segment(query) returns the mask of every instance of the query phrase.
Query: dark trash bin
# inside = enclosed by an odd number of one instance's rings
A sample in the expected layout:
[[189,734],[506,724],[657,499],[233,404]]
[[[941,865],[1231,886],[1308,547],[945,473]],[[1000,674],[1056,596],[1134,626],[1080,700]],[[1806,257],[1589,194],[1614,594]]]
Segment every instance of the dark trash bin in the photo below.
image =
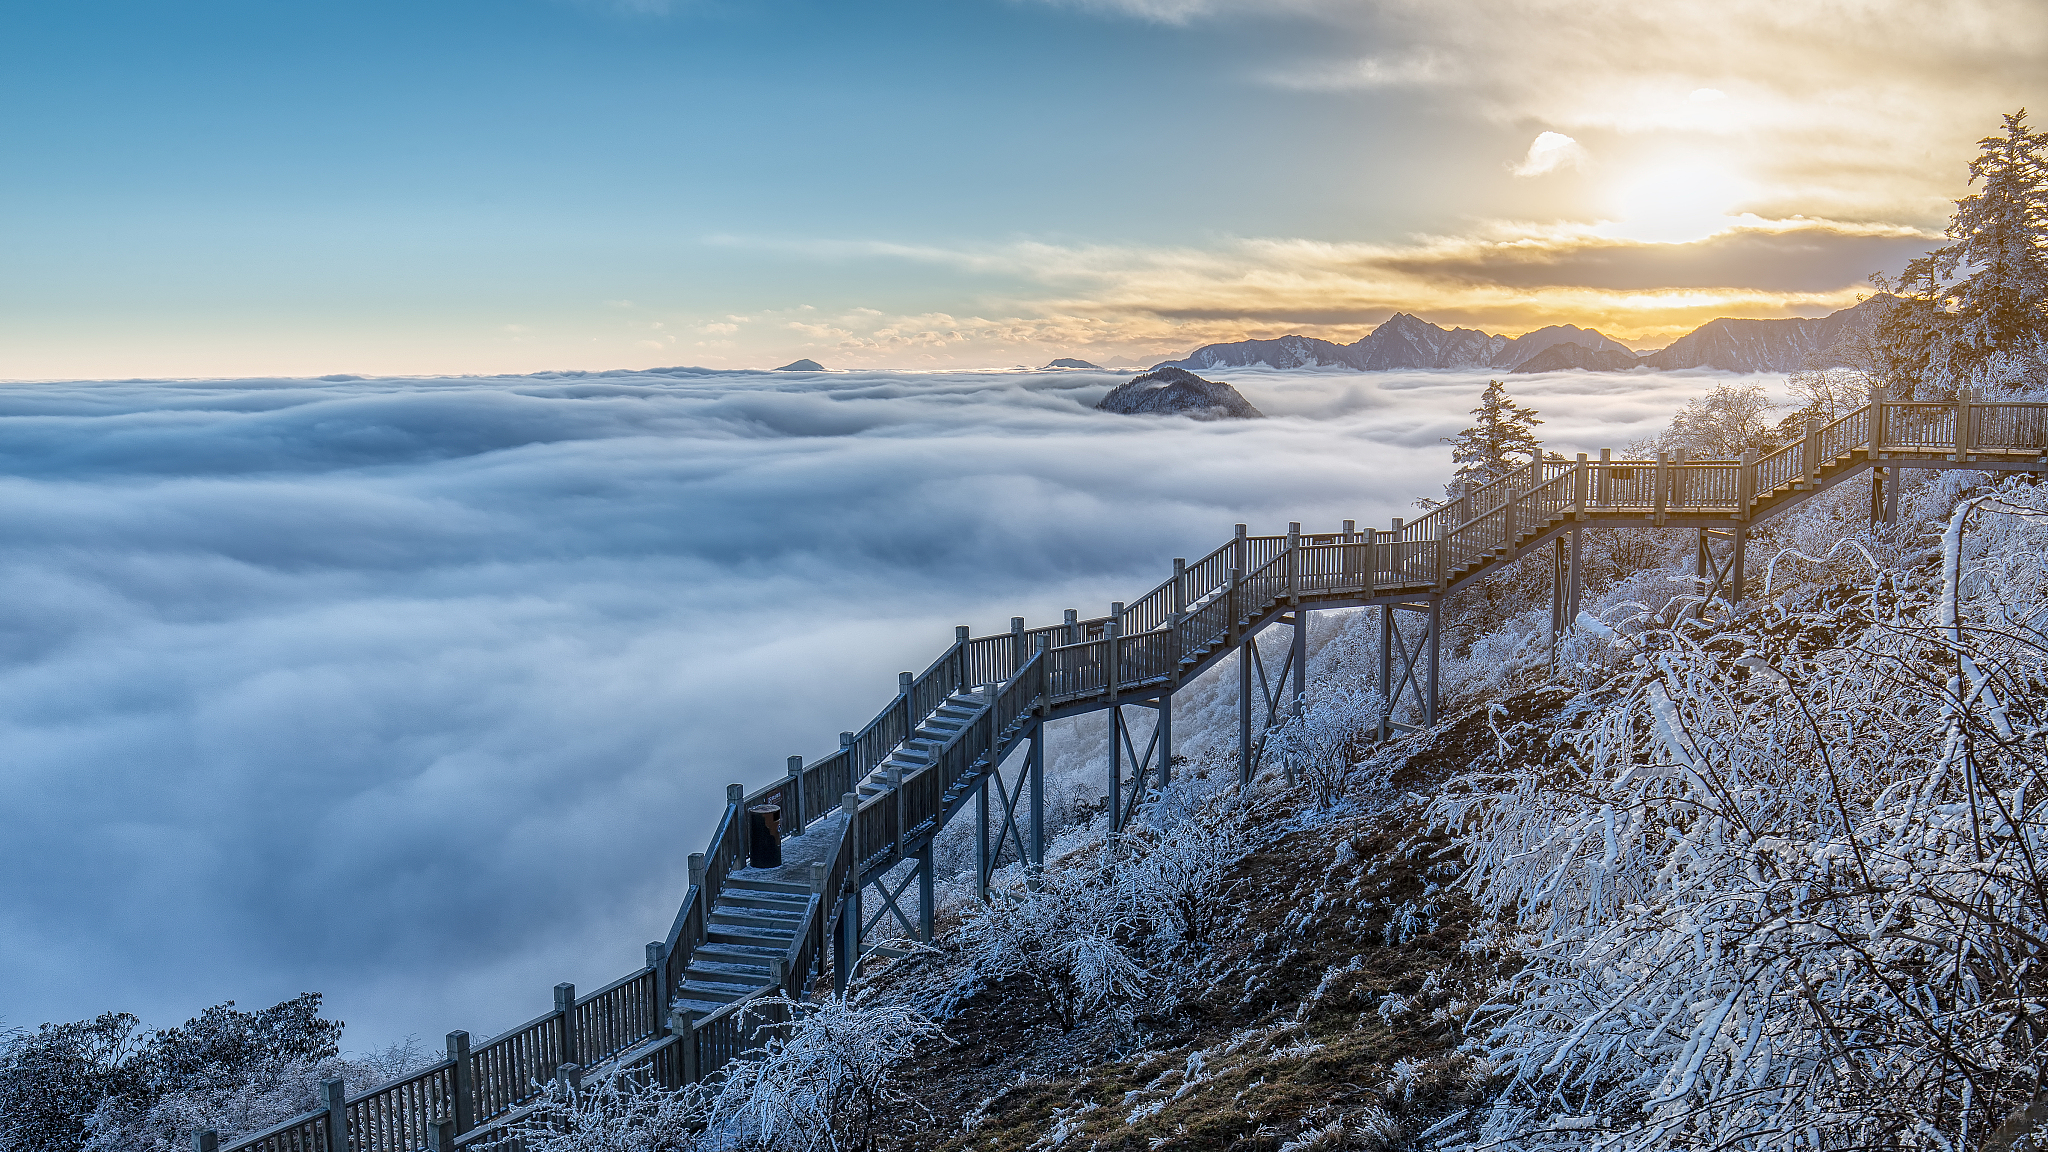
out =
[[782,862],[780,843],[780,805],[762,804],[748,808],[749,828],[750,866],[757,868],[779,867]]

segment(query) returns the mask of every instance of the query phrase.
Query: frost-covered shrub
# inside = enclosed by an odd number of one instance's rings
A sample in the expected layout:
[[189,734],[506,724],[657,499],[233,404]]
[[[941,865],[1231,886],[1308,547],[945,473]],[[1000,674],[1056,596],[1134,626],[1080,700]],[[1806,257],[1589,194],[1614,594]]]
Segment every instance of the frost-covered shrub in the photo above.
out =
[[1284,766],[1291,777],[1307,785],[1319,806],[1326,808],[1345,796],[1356,778],[1358,766],[1374,742],[1385,705],[1379,693],[1353,683],[1338,682],[1319,685],[1300,711],[1267,736],[1267,757]]
[[[2039,864],[2048,811],[2043,732],[2048,720],[2048,538],[2039,495],[2017,487],[1972,501],[1948,521],[1940,581],[1918,589],[1889,571],[1800,612],[1775,607],[1748,629],[1719,634],[1684,626],[1605,635],[1630,658],[1624,670],[1582,698],[1582,721],[1547,759],[1461,780],[1437,800],[1435,814],[1460,832],[1469,869],[1464,881],[1486,908],[1516,924],[1525,965],[1498,994],[1484,1046],[1506,1080],[1474,1143],[1491,1149],[1972,1147],[2033,1098],[2048,1067],[2048,977],[2038,966],[2048,924],[2048,877]],[[1966,538],[1963,519],[1979,506],[1987,528]]]
[[1016,977],[1068,1031],[1096,1009],[1119,1009],[1141,993],[1150,975],[1133,955],[1130,943],[1144,928],[1137,913],[1113,879],[1117,865],[1111,853],[1105,853],[1096,867],[1049,868],[1039,876],[1035,888],[994,891],[987,903],[967,910],[959,937],[962,956],[975,980],[986,984]]
[[902,1004],[859,1002],[835,997],[810,1005],[772,997],[744,1010],[743,1024],[767,1032],[765,1047],[728,1065],[707,1083],[674,1090],[646,1086],[633,1075],[614,1072],[575,1090],[558,1083],[507,1143],[532,1152],[871,1152],[890,1120],[912,1101],[895,1087],[897,1066],[924,1041],[941,1035],[935,1023]]
[[1130,912],[1147,929],[1144,946],[1159,968],[1183,969],[1224,924],[1241,913],[1231,873],[1250,847],[1244,824],[1255,795],[1212,777],[1178,782],[1141,810],[1122,838],[1125,857],[1111,877]]

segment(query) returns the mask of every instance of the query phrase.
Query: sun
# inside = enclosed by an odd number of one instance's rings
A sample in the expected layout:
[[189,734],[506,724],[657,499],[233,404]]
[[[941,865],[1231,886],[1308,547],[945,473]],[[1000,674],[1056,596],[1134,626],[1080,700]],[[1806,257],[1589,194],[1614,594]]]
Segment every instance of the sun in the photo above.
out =
[[1703,162],[1680,162],[1645,170],[1623,180],[1614,190],[1613,201],[1616,217],[1601,228],[1603,233],[1617,238],[1656,243],[1681,243],[1703,239],[1738,225],[1737,207],[1754,194],[1750,183],[1728,168]]

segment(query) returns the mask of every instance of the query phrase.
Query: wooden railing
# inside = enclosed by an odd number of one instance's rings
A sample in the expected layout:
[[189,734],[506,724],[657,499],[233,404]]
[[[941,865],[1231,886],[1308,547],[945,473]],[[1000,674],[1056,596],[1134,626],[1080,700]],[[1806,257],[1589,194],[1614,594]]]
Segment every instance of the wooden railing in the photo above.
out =
[[[561,984],[553,1010],[472,1048],[465,1033],[451,1033],[445,1060],[344,1102],[331,1082],[328,1106],[228,1146],[222,1152],[412,1152],[429,1146],[437,1124],[450,1124],[464,1143],[530,1108],[565,1065],[615,1065],[670,1086],[704,1078],[742,1054],[754,1040],[744,1022],[759,995],[688,1024],[670,1020],[667,1007],[705,936],[706,914],[747,854],[745,808],[764,801],[780,805],[787,836],[844,811],[846,824],[787,956],[777,991],[798,999],[819,967],[846,894],[864,875],[894,862],[943,824],[1034,715],[1173,686],[1207,655],[1241,642],[1249,627],[1283,604],[1440,594],[1479,576],[1567,520],[1646,523],[1670,514],[1756,520],[1850,462],[1902,457],[1937,467],[1993,467],[2020,457],[2048,467],[2048,403],[1982,403],[1968,394],[1939,403],[1884,400],[1808,428],[1803,439],[1743,461],[1538,459],[1389,529],[1263,536],[1238,534],[1112,615],[971,638],[966,629],[919,675],[904,673],[894,700],[830,754],[808,765],[792,757],[788,774],[747,796],[732,795],[705,852],[691,859],[691,882],[665,941],[648,947],[648,965],[584,997]],[[993,704],[925,765],[863,801],[845,801],[954,692],[993,689]]]

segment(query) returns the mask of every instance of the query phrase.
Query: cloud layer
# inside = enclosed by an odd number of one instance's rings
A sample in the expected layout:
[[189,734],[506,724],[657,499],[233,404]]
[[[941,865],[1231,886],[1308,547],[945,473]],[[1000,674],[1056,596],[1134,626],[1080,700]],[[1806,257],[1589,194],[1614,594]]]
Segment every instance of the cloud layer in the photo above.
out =
[[[679,371],[582,377],[190,381],[17,385],[0,390],[0,583],[0,731],[9,749],[0,796],[0,964],[12,977],[5,1022],[19,1026],[125,1008],[163,1025],[219,999],[266,1003],[307,989],[326,991],[358,1048],[409,1033],[494,1032],[539,1012],[558,979],[593,987],[635,966],[641,942],[661,936],[729,781],[765,781],[789,753],[820,754],[888,698],[898,669],[921,667],[963,622],[985,631],[1133,596],[1246,520],[1259,530],[1383,521],[1442,481],[1445,448],[1484,379],[1459,373],[1232,375],[1271,420],[1220,424],[1100,415],[1087,408],[1116,378],[1096,373],[717,375]],[[1560,450],[1621,445],[1717,378],[1711,374],[1558,375],[1515,381]]]

